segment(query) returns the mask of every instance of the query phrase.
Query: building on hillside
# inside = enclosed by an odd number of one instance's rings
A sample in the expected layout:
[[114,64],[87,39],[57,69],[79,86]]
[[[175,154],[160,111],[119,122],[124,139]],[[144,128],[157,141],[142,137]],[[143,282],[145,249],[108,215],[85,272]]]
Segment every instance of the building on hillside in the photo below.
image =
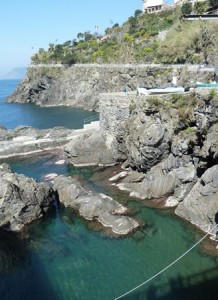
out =
[[174,0],[174,5],[181,5],[187,2],[192,4],[192,5],[197,2],[201,2],[206,0]]
[[157,13],[164,10],[168,9],[172,9],[173,7],[173,6],[167,3],[162,0],[143,0],[143,10],[142,8],[143,13]]

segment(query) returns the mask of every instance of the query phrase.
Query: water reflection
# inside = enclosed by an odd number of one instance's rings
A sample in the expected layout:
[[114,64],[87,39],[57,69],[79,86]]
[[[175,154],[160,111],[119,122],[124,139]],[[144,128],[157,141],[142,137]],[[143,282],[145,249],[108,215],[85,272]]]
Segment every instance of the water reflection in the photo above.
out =
[[27,266],[30,262],[29,254],[27,248],[27,240],[21,238],[21,235],[16,234],[9,232],[0,231],[0,273],[1,275],[9,273],[13,273],[15,271],[20,267]]
[[218,287],[217,283],[218,275],[218,268],[212,268],[201,272],[193,274],[187,277],[183,277],[179,275],[174,278],[169,278],[168,283],[163,285],[159,284],[159,276],[154,280],[152,284],[145,285],[140,291],[133,292],[126,296],[121,299],[126,300],[176,300],[213,300],[217,299],[218,295]]

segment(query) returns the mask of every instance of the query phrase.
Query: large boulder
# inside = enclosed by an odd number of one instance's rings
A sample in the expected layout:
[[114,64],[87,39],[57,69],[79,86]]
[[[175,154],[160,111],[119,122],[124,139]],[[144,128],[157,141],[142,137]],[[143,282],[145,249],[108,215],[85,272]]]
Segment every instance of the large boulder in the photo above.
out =
[[34,179],[28,178],[21,174],[12,173],[9,167],[5,164],[0,165],[0,228],[10,231],[18,231],[22,229],[24,225],[29,223],[36,219],[42,217],[53,205],[55,198],[55,193],[52,188],[45,183],[37,183]]
[[178,206],[175,210],[176,214],[188,220],[192,223],[198,226],[205,231],[210,231],[218,222],[218,165],[214,165],[214,166],[206,170],[202,176],[193,187],[190,192],[185,198]]
[[121,235],[127,234],[134,230],[135,228],[139,226],[138,222],[127,216],[122,215],[127,212],[127,208],[126,208],[111,198],[103,194],[96,193],[89,191],[85,190],[79,182],[74,178],[61,175],[54,179],[54,187],[58,193],[60,202],[64,204],[67,207],[73,208],[74,210],[78,211],[81,216],[89,220],[97,220],[105,226],[110,227],[114,233]]
[[113,156],[111,150],[107,148],[105,141],[100,131],[101,130],[94,130],[92,131],[88,131],[85,133],[79,134],[74,136],[71,141],[66,145],[64,149],[67,154],[67,159],[68,157],[69,162],[76,166],[80,166],[103,165],[114,165],[115,161]]

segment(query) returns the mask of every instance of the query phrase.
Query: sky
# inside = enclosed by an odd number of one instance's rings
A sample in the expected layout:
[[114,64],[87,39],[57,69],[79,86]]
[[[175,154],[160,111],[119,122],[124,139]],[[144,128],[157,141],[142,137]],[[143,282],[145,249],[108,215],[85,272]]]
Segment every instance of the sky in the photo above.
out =
[[[89,31],[94,34],[97,25],[99,33],[104,34],[104,30],[108,27],[112,27],[114,23],[123,24],[129,17],[134,15],[135,10],[142,9],[142,0],[36,0],[2,0],[0,4],[0,39],[1,43],[0,48],[0,77],[7,73],[16,67],[26,67],[30,62],[30,57],[41,48],[47,49],[49,43],[61,43],[76,38],[78,33]],[[166,0],[171,4],[171,0]]]

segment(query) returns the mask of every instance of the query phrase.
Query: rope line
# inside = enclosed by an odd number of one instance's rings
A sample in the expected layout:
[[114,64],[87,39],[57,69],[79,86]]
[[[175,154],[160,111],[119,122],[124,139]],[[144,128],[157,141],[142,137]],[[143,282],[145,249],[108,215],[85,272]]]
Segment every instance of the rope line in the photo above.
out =
[[180,256],[167,266],[157,273],[148,279],[144,282],[132,289],[118,297],[113,300],[118,300],[131,293],[142,286],[146,284],[160,275],[176,263],[186,255],[199,244],[215,229],[218,225],[217,223],[216,226],[215,226],[204,236],[190,248]]

